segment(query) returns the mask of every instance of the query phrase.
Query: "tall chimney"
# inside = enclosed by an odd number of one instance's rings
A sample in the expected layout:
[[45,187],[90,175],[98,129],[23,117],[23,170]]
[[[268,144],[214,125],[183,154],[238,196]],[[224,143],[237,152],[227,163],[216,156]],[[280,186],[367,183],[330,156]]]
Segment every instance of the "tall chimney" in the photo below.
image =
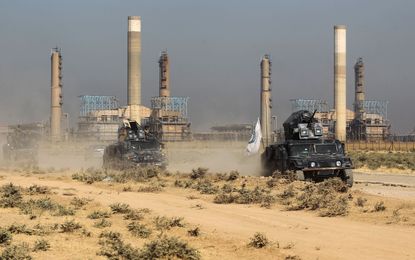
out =
[[336,114],[336,123],[335,134],[336,138],[342,141],[346,141],[346,26],[342,25],[335,25],[334,28],[334,106]]
[[139,106],[141,103],[141,20],[140,16],[129,16],[128,19],[128,98],[128,104],[130,111],[130,118],[139,122],[140,120],[139,110]]
[[62,72],[61,74],[62,66],[62,58],[60,49],[56,48],[52,49],[51,56],[51,105],[50,128],[50,133],[52,142],[60,141],[62,136],[61,133],[61,126],[62,106],[63,102],[62,101]]
[[270,86],[271,82],[271,63],[269,55],[265,55],[261,60],[260,67],[261,65],[261,113],[260,118],[262,135],[263,139],[263,143],[266,147],[270,144],[271,140],[271,135],[272,131],[271,126],[271,110],[272,106],[271,101],[271,90]]
[[365,99],[364,78],[364,64],[362,58],[359,58],[356,63],[354,67],[355,77],[355,100],[354,105],[355,119],[361,122],[363,121],[364,117],[364,110],[363,103]]
[[163,51],[161,54],[159,61],[160,74],[159,85],[159,96],[162,97],[169,97],[170,95],[170,71],[169,60],[168,56],[167,51]]

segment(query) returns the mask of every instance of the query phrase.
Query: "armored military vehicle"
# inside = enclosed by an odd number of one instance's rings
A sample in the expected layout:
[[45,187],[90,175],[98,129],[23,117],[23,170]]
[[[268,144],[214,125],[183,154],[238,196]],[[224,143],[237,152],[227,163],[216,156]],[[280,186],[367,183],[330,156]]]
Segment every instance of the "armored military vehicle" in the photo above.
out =
[[351,159],[345,153],[345,148],[343,143],[335,139],[323,139],[323,127],[314,116],[316,111],[312,113],[306,110],[301,110],[293,113],[283,124],[284,130],[285,141],[273,144],[267,147],[261,157],[262,164],[264,169],[264,175],[269,176],[273,174],[284,174],[290,172],[295,173],[300,180],[318,181],[333,177],[340,177],[349,186],[353,186],[353,175],[351,170],[353,167]]
[[105,148],[103,158],[103,166],[106,168],[122,169],[140,166],[156,166],[164,169],[167,165],[167,160],[165,155],[162,150],[162,145],[155,136],[150,133],[147,128],[142,128],[136,121],[128,120],[124,120],[118,131],[118,142],[110,145]]
[[13,164],[17,164],[23,166],[36,166],[38,162],[38,146],[39,134],[33,131],[25,129],[19,125],[10,127],[9,128],[9,132],[7,136],[7,142],[3,146],[3,158],[6,163]]

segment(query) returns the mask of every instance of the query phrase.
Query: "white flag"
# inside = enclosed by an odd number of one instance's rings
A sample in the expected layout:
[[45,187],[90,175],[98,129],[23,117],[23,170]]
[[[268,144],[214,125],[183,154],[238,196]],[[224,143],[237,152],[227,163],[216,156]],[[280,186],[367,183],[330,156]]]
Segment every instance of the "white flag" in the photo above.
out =
[[258,117],[258,119],[255,127],[255,131],[253,132],[251,137],[246,148],[246,151],[247,155],[251,155],[257,153],[259,150],[261,142],[262,137],[261,130],[260,121]]

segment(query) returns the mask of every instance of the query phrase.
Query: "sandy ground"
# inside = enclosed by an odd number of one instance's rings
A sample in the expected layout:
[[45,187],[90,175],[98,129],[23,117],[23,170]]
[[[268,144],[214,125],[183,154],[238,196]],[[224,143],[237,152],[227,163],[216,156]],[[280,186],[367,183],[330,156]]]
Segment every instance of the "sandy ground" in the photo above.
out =
[[[115,202],[121,202],[126,203],[135,208],[149,208],[158,213],[163,215],[184,217],[190,223],[199,225],[203,230],[219,239],[225,239],[240,244],[247,240],[254,232],[264,232],[271,240],[279,242],[282,246],[291,244],[294,246],[288,251],[305,259],[415,259],[415,226],[408,226],[377,224],[357,221],[342,217],[332,218],[321,218],[307,212],[299,212],[283,211],[279,209],[264,209],[257,206],[237,205],[218,205],[204,200],[199,202],[204,205],[204,210],[196,210],[191,206],[199,201],[185,199],[189,192],[175,189],[156,194],[129,192],[119,192],[109,188],[93,186],[77,182],[71,181],[67,178],[60,180],[51,180],[42,176],[21,176],[2,171],[3,178],[0,184],[12,182],[17,185],[26,186],[34,184],[59,187],[58,192],[61,194],[69,189],[75,191],[77,196],[90,198],[104,205],[108,205]],[[212,255],[205,258],[215,259],[217,255]],[[278,256],[269,255],[269,259],[274,259]],[[235,254],[232,258],[241,258]],[[217,245],[219,251],[221,245]]]
[[[201,227],[210,239],[205,243],[196,244],[201,250],[205,259],[279,259],[289,255],[297,255],[304,259],[415,259],[415,225],[388,224],[373,217],[347,217],[323,218],[309,212],[286,211],[278,207],[267,209],[261,208],[257,205],[222,205],[203,199],[190,200],[186,197],[194,191],[171,188],[161,193],[120,192],[109,186],[89,185],[70,180],[67,176],[79,169],[91,167],[100,167],[102,161],[98,158],[86,158],[83,149],[64,149],[59,152],[48,150],[42,151],[39,157],[40,168],[71,169],[50,176],[1,171],[0,185],[12,182],[17,185],[28,186],[35,184],[55,187],[60,195],[68,190],[74,191],[76,196],[89,198],[106,206],[115,202],[127,203],[134,208],[149,208],[158,214],[170,216],[180,216],[185,218],[187,222]],[[190,172],[195,167],[207,167],[212,172],[228,172],[235,169],[243,175],[259,175],[259,160],[258,156],[246,157],[243,152],[244,144],[238,143],[200,143],[184,144],[176,143],[168,145],[166,150],[170,163],[168,171]],[[396,206],[405,203],[415,203],[415,177],[379,174],[356,174],[356,179],[359,183],[354,186],[355,191],[392,201]],[[280,245],[279,250],[261,251],[246,248],[247,240],[256,232],[264,232],[271,241],[277,241]],[[231,244],[226,249],[218,242],[215,246],[215,239],[222,242],[227,241]],[[194,209],[194,204],[203,204],[203,210]],[[392,214],[390,210],[387,214]]]

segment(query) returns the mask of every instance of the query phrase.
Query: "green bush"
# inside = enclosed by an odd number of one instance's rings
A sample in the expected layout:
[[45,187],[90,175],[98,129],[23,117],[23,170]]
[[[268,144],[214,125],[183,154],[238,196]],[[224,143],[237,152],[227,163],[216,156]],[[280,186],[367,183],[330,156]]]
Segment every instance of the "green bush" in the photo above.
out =
[[1,195],[0,202],[0,206],[6,208],[11,208],[18,207],[22,201],[22,199],[21,188],[17,186],[13,185],[13,183],[8,183],[10,184],[3,185],[0,189]]
[[162,237],[145,244],[141,250],[138,259],[150,260],[157,259],[176,259],[193,260],[197,260],[201,259],[199,251],[189,246],[186,242],[182,241],[175,237]]
[[142,238],[148,238],[151,234],[152,233],[151,229],[147,228],[145,225],[137,223],[138,222],[130,222],[127,227],[128,229],[134,236]]

